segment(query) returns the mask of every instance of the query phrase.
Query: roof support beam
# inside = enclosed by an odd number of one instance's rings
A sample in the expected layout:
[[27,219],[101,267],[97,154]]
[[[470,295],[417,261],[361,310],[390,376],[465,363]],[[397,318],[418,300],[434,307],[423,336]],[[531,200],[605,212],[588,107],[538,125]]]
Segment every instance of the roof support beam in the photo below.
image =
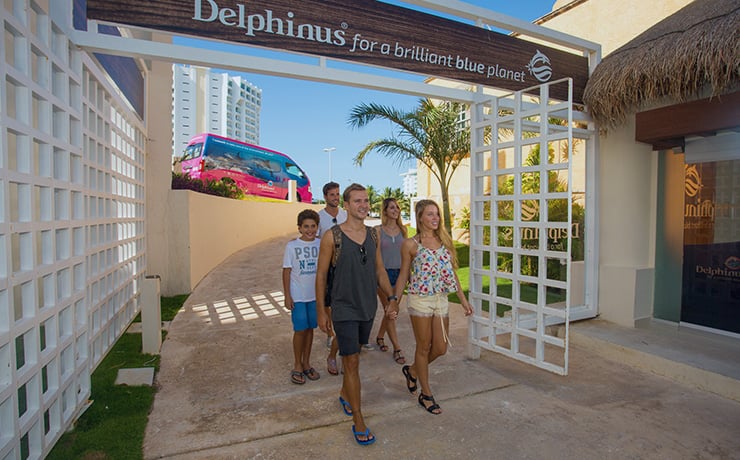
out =
[[[282,77],[338,84],[387,92],[392,92],[423,97],[432,97],[469,103],[474,99],[474,93],[465,90],[425,84],[424,82],[407,80],[327,67],[325,59],[316,59],[317,64],[305,64],[215,50],[203,49],[202,53],[196,52],[192,46],[187,46],[101,34],[93,32],[75,30],[69,32],[74,43],[90,52],[95,52],[168,62],[187,64]],[[88,27],[96,23],[89,21]]]
[[733,93],[664,107],[636,113],[635,140],[653,145],[654,150],[662,150],[674,147],[683,147],[685,136],[700,136],[713,132],[736,129],[740,124],[740,91]]

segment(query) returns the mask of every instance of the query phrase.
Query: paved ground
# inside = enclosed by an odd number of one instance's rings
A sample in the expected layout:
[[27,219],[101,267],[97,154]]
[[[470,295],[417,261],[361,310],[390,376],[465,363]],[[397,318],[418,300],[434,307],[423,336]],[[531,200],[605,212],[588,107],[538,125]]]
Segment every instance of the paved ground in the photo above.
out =
[[[390,352],[366,351],[362,353],[363,413],[378,442],[365,448],[355,444],[350,431],[351,419],[344,415],[337,400],[341,379],[326,373],[324,335],[317,329],[312,360],[322,379],[299,386],[288,381],[292,361],[290,315],[282,306],[280,271],[283,248],[289,238],[277,238],[259,247],[241,250],[212,272],[199,284],[173,322],[162,348],[162,365],[155,382],[158,389],[145,436],[144,457],[148,459],[344,458],[415,459],[740,459],[740,403],[605,360],[586,349],[571,346],[569,376],[558,376],[486,351],[479,360],[468,360],[465,353],[466,322],[460,308],[451,307],[451,351],[431,366],[433,391],[444,412],[439,417],[426,413],[408,393],[399,366],[392,361]],[[409,357],[414,343],[405,309],[397,323],[403,347]]]

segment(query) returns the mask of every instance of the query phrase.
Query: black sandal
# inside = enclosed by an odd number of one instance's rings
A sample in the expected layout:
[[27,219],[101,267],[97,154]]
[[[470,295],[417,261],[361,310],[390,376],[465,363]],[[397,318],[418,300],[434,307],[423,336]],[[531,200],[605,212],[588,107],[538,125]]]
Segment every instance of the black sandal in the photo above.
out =
[[390,349],[389,348],[384,342],[384,338],[382,338],[378,337],[377,339],[376,337],[376,343],[380,351],[385,352],[386,352]]
[[[419,395],[418,401],[421,406],[430,413],[437,415],[441,414],[441,408],[435,401],[433,396],[428,396],[421,393]],[[423,401],[427,401],[433,403],[428,407]]]
[[412,377],[410,371],[410,365],[406,365],[402,367],[402,372],[405,378],[406,378],[406,382],[408,390],[413,395],[417,389],[417,379]]

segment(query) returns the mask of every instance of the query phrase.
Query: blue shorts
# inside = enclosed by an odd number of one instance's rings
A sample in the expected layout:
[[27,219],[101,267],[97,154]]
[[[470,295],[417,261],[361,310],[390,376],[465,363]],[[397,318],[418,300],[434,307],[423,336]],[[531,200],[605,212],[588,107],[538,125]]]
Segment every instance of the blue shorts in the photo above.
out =
[[395,285],[400,274],[400,269],[386,269],[387,274],[391,285],[391,287],[395,287]]
[[291,318],[293,326],[293,330],[297,332],[316,328],[317,324],[316,301],[311,301],[309,302],[294,302],[294,308],[291,313]]
[[345,356],[355,354],[360,352],[360,343],[364,344],[368,343],[371,330],[373,326],[373,320],[367,321],[342,321],[338,322],[334,321],[333,324],[340,355]]

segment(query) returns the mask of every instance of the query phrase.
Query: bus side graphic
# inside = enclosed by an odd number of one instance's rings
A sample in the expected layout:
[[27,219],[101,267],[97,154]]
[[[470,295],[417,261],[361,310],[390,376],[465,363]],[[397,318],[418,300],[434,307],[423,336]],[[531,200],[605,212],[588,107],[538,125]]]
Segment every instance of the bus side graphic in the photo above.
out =
[[312,196],[309,179],[303,170],[288,155],[258,146],[211,134],[202,134],[192,137],[182,155],[180,165],[182,173],[196,179],[209,180],[232,179],[240,189],[249,194],[288,200],[289,180],[296,180],[296,199],[301,202],[311,202]]

